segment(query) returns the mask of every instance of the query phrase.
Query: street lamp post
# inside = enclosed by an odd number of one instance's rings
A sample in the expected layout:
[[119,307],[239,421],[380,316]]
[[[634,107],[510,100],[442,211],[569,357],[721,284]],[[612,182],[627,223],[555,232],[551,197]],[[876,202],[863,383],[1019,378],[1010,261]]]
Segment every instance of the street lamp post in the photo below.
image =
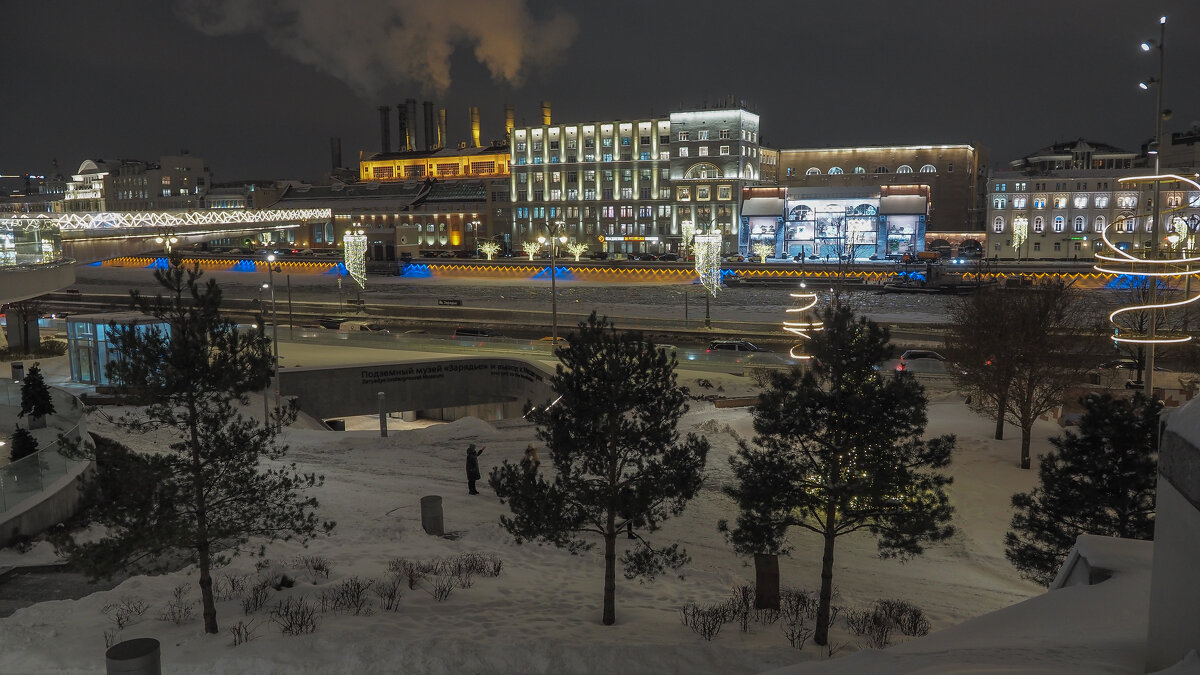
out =
[[[1160,157],[1162,134],[1162,123],[1167,112],[1163,107],[1163,98],[1165,62],[1165,35],[1166,15],[1159,18],[1160,28],[1160,36],[1157,42],[1150,40],[1141,43],[1141,50],[1149,52],[1153,47],[1159,51],[1159,72],[1157,78],[1151,78],[1138,84],[1144,90],[1156,85],[1155,136],[1150,152],[1154,155],[1154,176],[1160,176]],[[1148,300],[1149,310],[1149,340],[1144,385],[1147,396],[1153,397],[1153,384],[1156,355],[1156,329],[1157,277],[1150,275]],[[1150,258],[1157,259],[1159,255],[1159,237],[1161,213],[1160,199],[1161,181],[1155,179],[1154,184],[1150,234]]]
[[169,257],[172,251],[173,245],[178,242],[178,238],[169,230],[164,230],[155,238],[155,242],[163,246],[165,254]]
[[277,412],[280,405],[278,382],[279,358],[277,309],[273,278],[273,274],[277,271],[282,271],[276,268],[276,258],[274,254],[267,255],[269,277],[270,293],[270,299],[272,307],[273,357],[273,371],[272,382],[274,390],[275,404]]
[[481,221],[477,219],[474,219],[469,222],[471,223],[474,241],[474,256],[479,257],[479,228]]
[[551,267],[552,302],[552,343],[557,346],[557,304],[556,281],[556,266],[557,248],[560,243],[566,243],[567,237],[562,233],[563,221],[555,221],[553,230],[546,236],[538,236],[539,244],[547,245],[550,253]]

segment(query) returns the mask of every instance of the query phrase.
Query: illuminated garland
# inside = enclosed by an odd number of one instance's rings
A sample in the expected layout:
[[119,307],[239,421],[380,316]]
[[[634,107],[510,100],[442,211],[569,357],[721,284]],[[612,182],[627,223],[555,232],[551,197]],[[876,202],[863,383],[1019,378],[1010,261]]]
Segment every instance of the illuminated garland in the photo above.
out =
[[[784,310],[789,314],[796,313],[798,318],[807,319],[803,321],[783,321],[783,329],[805,340],[809,340],[813,337],[808,333],[823,330],[823,321],[810,321],[810,315],[804,314],[813,308],[818,302],[817,293],[803,292],[789,294],[793,298],[809,300],[808,304],[795,308]],[[801,347],[803,343],[798,343],[791,348],[789,352],[791,358],[803,360],[811,359],[811,355],[797,354],[797,349]],[[802,283],[800,287],[804,288],[806,284]]]
[[689,220],[684,220],[681,224],[680,228],[681,234],[681,245],[680,254],[686,255],[687,251],[692,244],[695,233],[695,227],[693,222]]
[[13,214],[0,219],[0,224],[12,227],[43,227],[56,225],[63,230],[124,228],[152,228],[175,227],[190,225],[212,225],[327,220],[331,218],[332,210],[328,208],[315,209],[221,209],[161,211],[92,212],[51,215],[47,214]]
[[[1190,276],[1200,274],[1200,257],[1184,257],[1161,259],[1142,259],[1126,253],[1108,239],[1109,229],[1123,222],[1128,217],[1121,217],[1103,229],[1101,237],[1107,253],[1097,253],[1095,257],[1099,262],[1093,267],[1098,271],[1116,275],[1128,275],[1146,278],[1149,283],[1157,284],[1160,277]],[[1189,304],[1200,299],[1200,293],[1177,302],[1135,305],[1119,308],[1110,313],[1109,320],[1118,329],[1110,339],[1118,343],[1160,344],[1188,342],[1192,336],[1180,333],[1156,334],[1153,338],[1146,334],[1126,332],[1121,333],[1122,326],[1115,320],[1121,315],[1129,312],[1165,310]],[[1170,182],[1185,182],[1196,190],[1200,190],[1200,183],[1181,176],[1170,174],[1121,178],[1118,182],[1141,183]],[[1160,217],[1187,207],[1186,203],[1159,213]],[[1174,241],[1177,235],[1173,233],[1168,239]]]
[[696,235],[694,239],[695,253],[695,267],[701,283],[714,298],[721,285],[721,265],[720,250],[723,237],[719,234],[712,234]]
[[1022,216],[1014,219],[1013,224],[1013,247],[1018,250],[1028,238],[1028,219]]
[[344,260],[348,273],[361,289],[365,289],[365,261],[367,246],[367,238],[365,234],[360,232],[348,232],[344,238]]

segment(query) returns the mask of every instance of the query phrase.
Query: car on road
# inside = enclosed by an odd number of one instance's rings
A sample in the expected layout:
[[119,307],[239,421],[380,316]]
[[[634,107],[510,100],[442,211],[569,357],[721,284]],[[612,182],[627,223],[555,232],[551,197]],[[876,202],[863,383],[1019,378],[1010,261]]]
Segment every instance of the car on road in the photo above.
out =
[[360,333],[385,334],[390,332],[373,322],[356,320],[342,322],[339,326],[338,331],[339,337],[343,338],[352,333]]
[[719,339],[710,341],[707,351],[708,353],[733,351],[734,352],[764,352],[769,350],[762,349],[747,340],[739,339]]
[[458,326],[451,335],[452,339],[491,339],[503,337],[500,332],[492,329],[464,326]]
[[935,351],[922,349],[914,349],[903,352],[896,366],[896,371],[931,372],[945,372],[945,357]]
[[[1135,371],[1139,370],[1138,362],[1134,359],[1130,358],[1122,358],[1105,362],[1094,367],[1098,370],[1126,370]],[[1169,369],[1155,365],[1155,372],[1169,372]],[[1145,369],[1144,363],[1140,369]]]
[[664,253],[658,257],[658,261],[670,262],[674,262],[679,260],[678,254],[672,253]]

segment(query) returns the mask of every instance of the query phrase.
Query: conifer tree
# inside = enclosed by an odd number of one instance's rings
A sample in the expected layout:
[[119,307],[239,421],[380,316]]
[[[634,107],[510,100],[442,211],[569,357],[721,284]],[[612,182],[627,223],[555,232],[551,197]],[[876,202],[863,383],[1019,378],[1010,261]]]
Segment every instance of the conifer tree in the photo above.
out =
[[110,347],[119,358],[105,366],[109,378],[145,407],[118,419],[120,426],[134,433],[158,429],[170,430],[172,440],[161,452],[145,456],[100,443],[97,450],[80,449],[75,452],[97,458],[102,471],[85,486],[84,518],[105,526],[106,536],[96,541],[77,541],[68,533],[56,540],[59,550],[93,577],[109,576],[117,570],[160,571],[187,561],[197,565],[206,633],[218,633],[211,570],[242,552],[261,554],[266,541],[295,538],[304,541],[333,527],[332,523],[320,524],[314,512],[318,500],[305,496],[305,490],[321,484],[322,478],[282,463],[287,448],[277,443],[278,428],[295,414],[285,409],[269,423],[244,417],[238,407],[248,404],[248,392],[263,390],[269,380],[271,365],[270,341],[261,328],[244,331],[220,313],[222,293],[214,280],[201,285],[198,266],[185,270],[177,253],[167,269],[155,270],[155,277],[168,293],[148,300],[133,292],[133,307],[167,325],[165,330],[155,326],[110,326]]
[[489,482],[499,498],[511,508],[512,516],[501,516],[501,524],[520,542],[539,540],[576,553],[594,548],[598,536],[604,547],[603,624],[615,623],[615,576],[618,535],[629,535],[637,542],[622,556],[625,578],[652,577],[668,569],[679,569],[689,558],[677,545],[656,549],[642,534],[656,530],[664,519],[679,514],[700,489],[708,447],[707,441],[690,433],[682,442],[675,427],[687,408],[684,389],[676,383],[676,359],[647,341],[638,333],[618,333],[607,320],[593,314],[554,351],[560,362],[550,383],[559,398],[552,404],[529,409],[528,418],[538,425],[537,435],[550,452],[552,479],[507,462],[492,471]]
[[16,425],[10,439],[10,461],[15,462],[37,453],[39,449],[38,441],[28,429]]
[[844,306],[824,312],[824,329],[806,343],[812,358],[810,369],[774,373],[754,410],[755,437],[729,459],[736,481],[725,489],[741,509],[734,527],[723,521],[719,525],[739,553],[787,553],[791,547],[786,535],[792,526],[818,534],[823,544],[821,586],[814,638],[817,644],[827,645],[833,582],[835,542],[839,536],[865,530],[876,537],[880,556],[906,558],[921,554],[925,543],[944,540],[954,533],[949,523],[952,512],[945,489],[953,479],[937,471],[949,465],[955,438],[950,435],[924,440],[927,401],[922,386],[907,372],[881,373],[875,366],[892,355],[888,331],[864,318],[856,321],[850,309]]
[[1130,399],[1115,398],[1110,394],[1089,394],[1084,400],[1085,410],[1077,433],[1070,431],[1050,440],[1056,449],[1041,457],[1038,486],[1028,493],[1018,493],[1011,499],[1015,511],[1009,532],[1005,534],[1006,556],[1024,577],[1045,585],[1050,585],[1080,533],[1139,539],[1152,539],[1154,527],[1158,417],[1163,405],[1138,392]]
[[18,417],[29,415],[31,428],[44,425],[45,416],[55,413],[55,408],[50,391],[45,382],[40,369],[40,363],[34,363],[22,381],[21,392],[21,404]]

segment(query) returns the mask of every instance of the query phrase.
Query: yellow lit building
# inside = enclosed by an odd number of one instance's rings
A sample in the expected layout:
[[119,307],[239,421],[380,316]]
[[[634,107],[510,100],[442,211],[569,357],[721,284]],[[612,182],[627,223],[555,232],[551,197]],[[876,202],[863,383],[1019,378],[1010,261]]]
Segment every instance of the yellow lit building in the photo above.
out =
[[364,181],[379,181],[386,182],[435,178],[439,180],[493,178],[509,177],[510,155],[508,146],[491,146],[415,151],[376,153],[360,161],[360,179]]

